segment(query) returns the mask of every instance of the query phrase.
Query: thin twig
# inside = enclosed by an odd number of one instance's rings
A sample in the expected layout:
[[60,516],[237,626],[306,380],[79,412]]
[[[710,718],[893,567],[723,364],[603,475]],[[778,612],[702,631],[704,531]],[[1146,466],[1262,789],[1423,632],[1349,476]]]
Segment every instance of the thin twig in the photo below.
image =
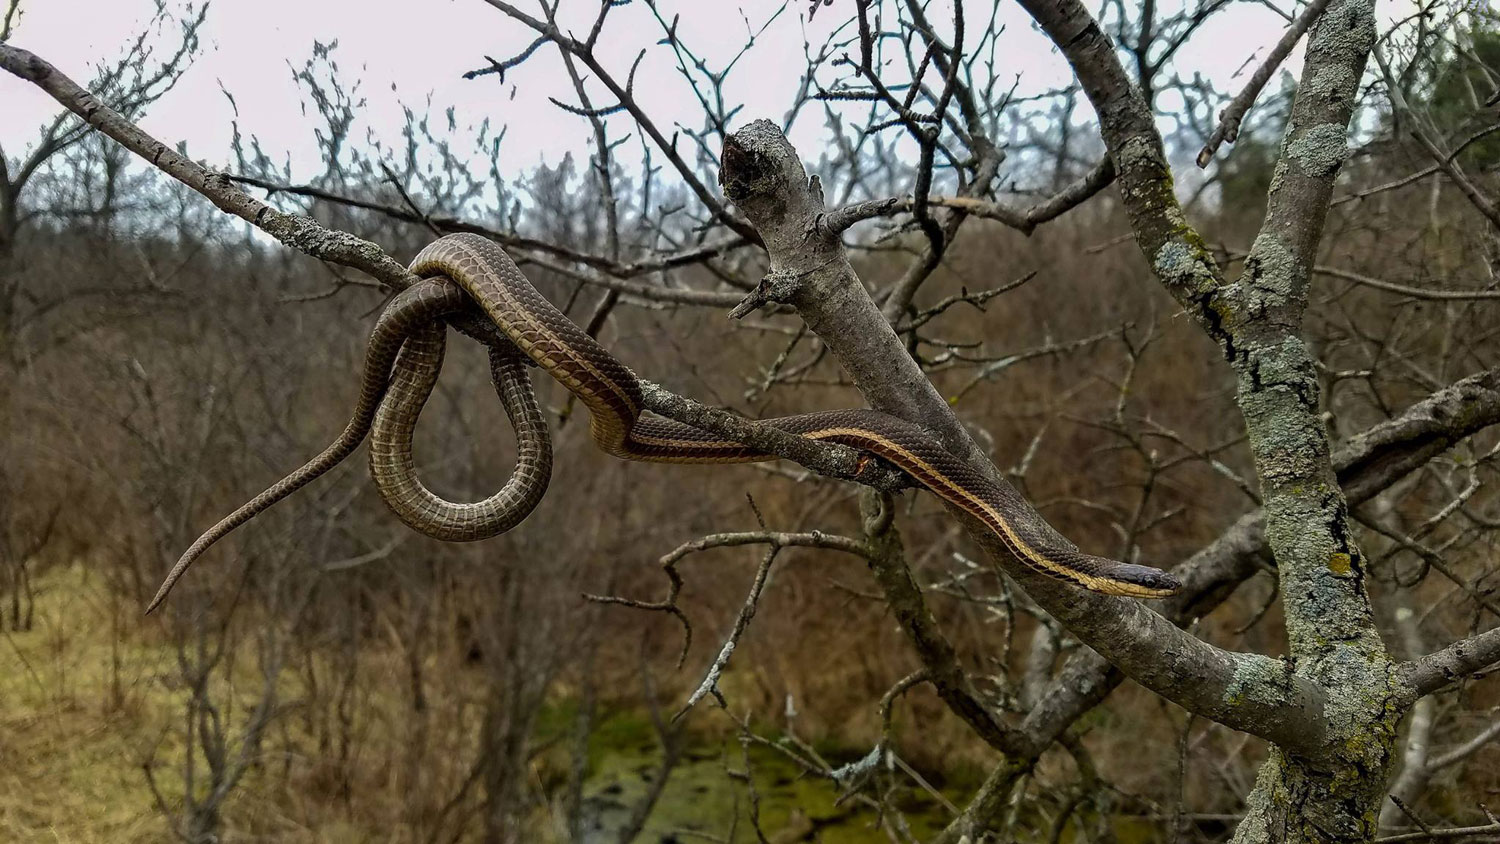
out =
[[1289,54],[1314,21],[1323,14],[1331,0],[1313,0],[1286,31],[1240,93],[1234,98],[1221,114],[1219,123],[1206,144],[1198,154],[1196,164],[1205,169],[1224,141],[1235,143],[1244,117],[1272,75]]

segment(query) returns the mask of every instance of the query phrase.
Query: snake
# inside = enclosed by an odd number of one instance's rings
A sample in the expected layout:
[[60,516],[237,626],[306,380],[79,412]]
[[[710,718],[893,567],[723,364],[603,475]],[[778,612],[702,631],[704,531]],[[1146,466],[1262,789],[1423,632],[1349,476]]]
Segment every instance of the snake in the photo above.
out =
[[[396,295],[377,320],[367,343],[360,392],[354,412],[340,435],[319,454],[216,523],[186,550],[171,570],[146,612],[156,609],[193,562],[225,535],[338,465],[370,436],[369,466],[380,497],[403,523],[422,533],[448,541],[475,541],[509,531],[529,515],[545,494],[552,464],[551,439],[536,400],[527,365],[534,365],[563,385],[589,411],[591,439],[605,453],[628,460],[684,464],[726,464],[774,460],[776,456],[675,420],[645,414],[641,382],[629,368],[540,294],[501,246],[474,232],[440,236],[417,253],[409,270],[422,280]],[[870,408],[814,411],[758,421],[787,434],[847,446],[891,464],[951,506],[977,519],[1017,560],[1036,572],[1097,593],[1142,598],[1166,597],[1180,591],[1181,581],[1162,569],[1082,553],[1060,539],[1014,487],[977,470],[920,425]],[[515,472],[499,491],[480,502],[454,503],[432,493],[417,477],[411,435],[441,368],[447,320],[475,307],[511,341],[489,346],[492,378],[518,442]]]

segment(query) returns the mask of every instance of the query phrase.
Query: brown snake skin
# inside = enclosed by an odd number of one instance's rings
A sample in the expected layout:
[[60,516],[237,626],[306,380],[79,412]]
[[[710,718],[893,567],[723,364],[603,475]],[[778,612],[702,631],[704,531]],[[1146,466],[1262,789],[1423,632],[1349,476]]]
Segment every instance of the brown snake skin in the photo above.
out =
[[[527,358],[565,386],[590,410],[592,438],[602,450],[625,459],[679,463],[728,463],[770,460],[774,457],[672,420],[642,417],[641,391],[636,375],[536,291],[501,247],[475,234],[451,234],[432,242],[412,261],[411,272],[428,279],[396,296],[377,322],[368,345],[360,397],[352,418],[337,440],[322,453],[220,521],[193,544],[172,569],[147,611],[156,608],[194,559],[225,534],[338,464],[373,430],[370,463],[380,494],[406,525],[437,538],[463,541],[489,537],[510,529],[531,513],[545,491],[551,470],[551,443],[524,367]],[[851,446],[889,461],[940,497],[982,521],[1018,559],[1039,572],[1104,594],[1162,598],[1181,589],[1178,579],[1158,569],[1084,554],[1062,545],[1013,487],[995,482],[958,459],[919,426],[868,408],[803,413],[760,422],[791,434]],[[519,348],[490,352],[495,384],[518,436],[517,470],[501,491],[479,503],[459,504],[443,501],[417,480],[410,435],[441,367],[444,343],[443,320],[473,302]]]

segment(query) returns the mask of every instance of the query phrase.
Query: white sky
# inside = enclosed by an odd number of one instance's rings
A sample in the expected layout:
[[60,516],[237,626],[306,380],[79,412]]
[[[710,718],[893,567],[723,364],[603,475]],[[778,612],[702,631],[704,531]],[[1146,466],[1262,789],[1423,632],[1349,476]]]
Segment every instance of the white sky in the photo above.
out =
[[[532,32],[479,0],[435,0],[397,3],[372,0],[215,0],[202,33],[203,52],[179,85],[147,114],[143,126],[164,142],[186,141],[190,155],[216,166],[228,165],[233,113],[220,87],[236,96],[242,132],[256,135],[268,152],[290,154],[296,179],[320,173],[312,131],[291,73],[311,55],[314,41],[339,41],[334,56],[346,78],[361,78],[366,124],[385,140],[399,142],[403,102],[421,108],[430,94],[434,116],[453,105],[461,126],[477,124],[484,116],[509,127],[504,146],[506,169],[517,174],[542,161],[555,162],[567,151],[587,155],[591,140],[587,122],[548,103],[548,95],[575,101],[555,51],[546,48],[499,85],[493,76],[466,82],[460,74],[485,64],[484,56],[509,58],[531,41]],[[84,85],[91,76],[93,63],[116,55],[152,14],[149,0],[21,0],[23,13],[11,42],[42,56]],[[804,68],[803,37],[816,44],[849,14],[850,0],[839,0],[807,23],[808,0],[793,0],[730,77],[727,96],[746,104],[735,122],[764,117],[779,121],[788,107]],[[676,119],[698,127],[695,103],[667,48],[653,46],[663,32],[642,1],[612,11],[600,51],[606,65],[622,80],[640,47],[649,48],[637,80],[637,97],[668,134]],[[1203,28],[1176,63],[1183,73],[1197,72],[1233,91],[1243,82],[1233,77],[1251,55],[1263,55],[1285,27],[1282,19],[1259,5],[1236,5]],[[737,51],[747,33],[743,13],[757,28],[781,5],[779,1],[661,0],[664,18],[681,11],[680,37],[716,67]],[[1018,7],[1007,2],[1000,17],[1007,27],[998,57],[1006,74],[1022,74],[1022,93],[1062,84],[1067,68]],[[17,156],[58,107],[43,92],[6,74],[0,74],[0,142],[9,156]],[[823,131],[821,113],[812,109],[795,126],[792,138],[807,159],[816,157]],[[563,0],[564,21],[581,37],[598,6],[596,0]],[[633,128],[623,114],[610,122],[616,136]],[[976,2],[968,4],[970,27],[984,24]],[[535,2],[516,0],[522,10],[535,14]]]

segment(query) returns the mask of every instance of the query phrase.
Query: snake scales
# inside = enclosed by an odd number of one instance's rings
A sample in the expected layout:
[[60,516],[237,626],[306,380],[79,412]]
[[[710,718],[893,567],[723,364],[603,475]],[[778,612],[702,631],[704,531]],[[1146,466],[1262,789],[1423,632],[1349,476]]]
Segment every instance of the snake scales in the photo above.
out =
[[[198,538],[176,563],[147,610],[156,608],[192,562],[224,535],[337,465],[370,434],[370,468],[382,497],[403,522],[421,532],[445,540],[468,541],[494,536],[515,526],[530,513],[544,494],[551,471],[551,442],[525,366],[529,359],[571,391],[590,410],[592,438],[602,450],[625,459],[677,463],[735,463],[774,459],[770,456],[673,420],[643,417],[640,383],[629,369],[540,295],[501,248],[476,234],[454,234],[439,238],[420,252],[410,269],[425,280],[396,296],[377,321],[368,344],[360,394],[353,417],[336,440],[316,457],[231,513]],[[843,409],[776,418],[761,423],[798,436],[847,445],[887,460],[942,498],[982,521],[1019,560],[1041,573],[1105,594],[1160,598],[1181,588],[1174,576],[1157,569],[1084,554],[1059,544],[1014,488],[993,481],[956,457],[919,426],[872,409]],[[446,318],[468,308],[472,301],[515,345],[490,351],[492,375],[519,442],[516,471],[500,491],[480,502],[459,504],[442,500],[419,482],[412,457],[411,434],[441,367]]]

